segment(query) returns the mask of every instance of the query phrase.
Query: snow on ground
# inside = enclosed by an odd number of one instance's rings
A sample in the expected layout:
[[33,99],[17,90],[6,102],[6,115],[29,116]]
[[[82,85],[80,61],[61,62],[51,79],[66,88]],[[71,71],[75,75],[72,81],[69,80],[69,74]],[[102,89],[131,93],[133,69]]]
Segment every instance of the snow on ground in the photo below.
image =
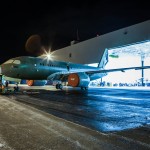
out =
[[0,133],[0,150],[15,150],[11,148],[10,148],[8,144],[2,139],[2,135]]

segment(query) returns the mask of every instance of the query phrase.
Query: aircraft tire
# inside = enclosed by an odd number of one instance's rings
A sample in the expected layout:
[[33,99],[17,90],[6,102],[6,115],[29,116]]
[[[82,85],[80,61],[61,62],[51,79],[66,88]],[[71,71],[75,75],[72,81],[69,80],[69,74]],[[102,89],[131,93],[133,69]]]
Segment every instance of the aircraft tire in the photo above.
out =
[[88,87],[83,88],[86,90],[88,90]]
[[87,90],[89,88],[87,87],[81,87],[81,90]]
[[56,89],[59,89],[59,84],[56,84]]
[[62,91],[63,85],[61,84],[56,84],[56,89],[61,89]]
[[61,89],[62,91],[63,85],[61,84],[59,84],[59,89]]
[[84,90],[84,87],[81,87],[81,90]]

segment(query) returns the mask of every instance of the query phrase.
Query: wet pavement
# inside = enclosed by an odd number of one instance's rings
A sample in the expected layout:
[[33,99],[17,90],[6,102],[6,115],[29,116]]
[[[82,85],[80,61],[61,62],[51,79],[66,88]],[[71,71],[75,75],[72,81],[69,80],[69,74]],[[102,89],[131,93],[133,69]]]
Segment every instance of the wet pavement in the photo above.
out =
[[3,95],[0,95],[0,150],[48,150],[52,149],[56,150],[63,149],[68,150],[72,149],[101,150],[99,149],[108,150],[150,150],[150,105],[149,94],[150,90],[142,90],[99,88],[91,88],[87,91],[82,91],[79,89],[65,88],[63,91],[47,87],[41,90],[35,88],[31,90],[28,88],[19,90],[20,92]]
[[91,88],[87,91],[83,91],[79,89],[69,89],[67,88],[63,90],[34,90],[27,92],[23,94],[10,95],[8,96],[12,98],[37,108],[48,113],[67,120],[87,127],[96,130],[96,131],[107,132],[121,131],[127,129],[131,129],[144,126],[150,124],[150,90],[126,89],[99,88]]

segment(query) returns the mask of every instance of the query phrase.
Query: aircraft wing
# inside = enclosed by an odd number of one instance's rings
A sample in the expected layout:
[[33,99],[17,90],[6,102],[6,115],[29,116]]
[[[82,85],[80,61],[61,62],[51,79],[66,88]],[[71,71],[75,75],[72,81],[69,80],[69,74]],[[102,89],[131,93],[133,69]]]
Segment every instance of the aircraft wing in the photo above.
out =
[[47,80],[53,80],[56,76],[61,75],[68,75],[72,73],[86,72],[88,74],[103,73],[115,72],[119,71],[124,72],[127,70],[137,70],[146,69],[150,69],[150,66],[146,66],[142,67],[134,67],[124,68],[110,69],[106,69],[96,70],[88,71],[90,70],[84,71],[66,71],[54,73],[49,76],[48,76]]
[[137,70],[146,69],[150,69],[150,66],[145,66],[141,67],[134,67],[124,68],[110,69],[104,69],[93,71],[87,71],[88,74],[100,73],[104,73],[115,72],[119,71],[124,72],[127,70]]

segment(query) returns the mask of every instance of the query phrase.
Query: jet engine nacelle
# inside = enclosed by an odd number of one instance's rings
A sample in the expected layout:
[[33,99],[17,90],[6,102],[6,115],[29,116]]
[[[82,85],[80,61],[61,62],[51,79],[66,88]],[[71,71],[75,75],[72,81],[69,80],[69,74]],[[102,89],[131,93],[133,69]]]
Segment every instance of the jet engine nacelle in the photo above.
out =
[[90,79],[88,75],[85,73],[73,73],[69,75],[68,78],[68,85],[74,87],[88,87],[89,83],[90,83]]
[[30,86],[44,86],[47,82],[47,80],[26,80],[27,85]]

